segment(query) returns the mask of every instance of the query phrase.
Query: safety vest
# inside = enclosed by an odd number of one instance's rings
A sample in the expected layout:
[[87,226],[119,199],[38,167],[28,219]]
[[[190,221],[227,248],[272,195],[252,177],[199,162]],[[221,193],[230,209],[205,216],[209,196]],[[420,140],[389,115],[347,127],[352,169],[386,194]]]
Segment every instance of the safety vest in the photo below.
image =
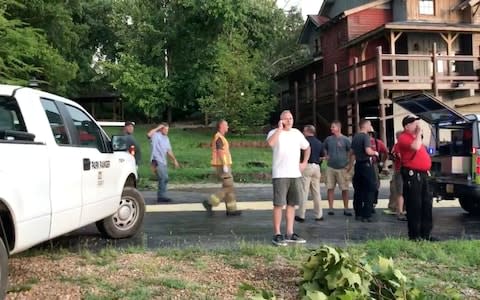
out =
[[[222,166],[223,162],[227,165],[231,165],[232,163],[231,155],[229,149],[229,144],[225,137],[221,134],[217,132],[214,136],[211,143],[212,154],[211,165],[214,166]],[[219,154],[216,148],[216,140],[220,138],[223,144],[223,149],[224,157],[219,157]]]

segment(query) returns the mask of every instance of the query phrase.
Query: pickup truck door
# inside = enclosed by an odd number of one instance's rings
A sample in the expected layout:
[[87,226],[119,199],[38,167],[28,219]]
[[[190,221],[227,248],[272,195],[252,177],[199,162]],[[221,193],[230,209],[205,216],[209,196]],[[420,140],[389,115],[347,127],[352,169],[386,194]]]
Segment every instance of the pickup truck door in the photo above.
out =
[[[61,108],[62,103],[49,99],[41,98],[41,103],[45,112],[46,118],[50,126],[51,132],[47,142],[50,159],[50,185],[51,195],[52,217],[50,233],[50,238],[60,235],[78,228],[80,223],[80,219],[82,203],[81,189],[82,173],[82,158],[81,153],[73,143],[71,136],[66,125],[66,117]],[[50,131],[47,127],[45,131]]]
[[83,205],[80,224],[86,225],[110,215],[114,213],[118,207],[121,197],[121,191],[115,183],[117,183],[118,171],[119,162],[114,160],[115,156],[109,144],[109,140],[103,131],[83,109],[69,104],[65,104],[65,108],[69,115],[73,126],[72,131],[74,136],[74,140],[78,147],[78,151],[82,154],[82,182],[81,189],[82,191]]

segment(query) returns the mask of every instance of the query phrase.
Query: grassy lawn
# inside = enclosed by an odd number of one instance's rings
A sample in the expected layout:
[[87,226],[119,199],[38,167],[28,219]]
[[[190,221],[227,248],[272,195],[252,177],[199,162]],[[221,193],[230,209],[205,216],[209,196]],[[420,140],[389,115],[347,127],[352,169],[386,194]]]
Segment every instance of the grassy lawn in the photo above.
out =
[[[214,133],[213,128],[212,130],[206,129],[201,130],[189,129],[181,129],[172,127],[169,132],[169,136],[173,151],[181,166],[178,170],[171,166],[169,167],[169,182],[178,183],[194,182],[197,183],[214,181],[213,173],[210,164],[211,153],[209,145]],[[233,170],[236,182],[255,182],[270,181],[271,165],[271,149],[266,147],[237,147],[233,146],[231,150],[233,159]],[[142,162],[139,168],[139,174],[143,185],[148,185],[148,181],[155,181],[156,177],[152,173],[149,166],[150,156],[150,143],[146,135],[149,129],[156,125],[139,125],[135,127],[134,136],[141,145],[142,155]],[[249,135],[241,136],[228,134],[227,137],[230,143],[234,143],[247,142],[251,143],[256,142],[262,144],[267,135]],[[120,128],[108,128],[107,126],[106,131],[110,134],[118,134]],[[256,166],[259,161],[262,166]]]
[[[279,248],[261,244],[239,243],[235,249],[219,249],[209,250],[193,248],[182,249],[170,248],[148,251],[141,248],[133,248],[122,250],[107,248],[95,253],[84,251],[73,253],[63,250],[33,250],[12,258],[10,262],[10,288],[9,299],[21,298],[34,299],[49,298],[59,295],[88,299],[249,299],[262,289],[274,294],[279,299],[298,299],[298,285],[301,279],[300,266],[308,257],[309,249],[304,247],[291,247]],[[362,255],[370,262],[379,255],[394,258],[395,268],[402,270],[409,280],[414,280],[417,287],[427,294],[427,299],[452,299],[451,295],[458,294],[459,299],[480,299],[480,256],[478,252],[480,241],[451,241],[435,243],[420,242],[416,243],[404,240],[387,239],[378,241],[372,241],[347,247],[349,252],[360,259]]]

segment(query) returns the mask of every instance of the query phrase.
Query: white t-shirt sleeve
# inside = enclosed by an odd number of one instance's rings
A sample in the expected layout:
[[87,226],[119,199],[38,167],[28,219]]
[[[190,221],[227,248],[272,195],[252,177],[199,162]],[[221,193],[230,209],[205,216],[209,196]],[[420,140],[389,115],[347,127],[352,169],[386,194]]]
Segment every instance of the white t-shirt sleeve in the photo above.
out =
[[271,130],[268,132],[266,140],[268,140],[274,133],[276,129],[272,129],[274,130]]
[[308,141],[304,136],[304,135],[300,133],[301,137],[300,138],[300,148],[303,150],[305,150],[310,147],[310,145]]

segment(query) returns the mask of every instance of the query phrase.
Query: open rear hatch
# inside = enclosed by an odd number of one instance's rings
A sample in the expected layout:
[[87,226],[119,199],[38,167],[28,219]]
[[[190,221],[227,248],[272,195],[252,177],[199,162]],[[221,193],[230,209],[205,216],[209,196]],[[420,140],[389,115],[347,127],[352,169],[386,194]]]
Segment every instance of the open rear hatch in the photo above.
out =
[[473,122],[458,112],[433,96],[425,93],[415,93],[394,98],[393,102],[399,105],[406,110],[417,116],[426,122],[435,125],[444,126],[468,123]]

